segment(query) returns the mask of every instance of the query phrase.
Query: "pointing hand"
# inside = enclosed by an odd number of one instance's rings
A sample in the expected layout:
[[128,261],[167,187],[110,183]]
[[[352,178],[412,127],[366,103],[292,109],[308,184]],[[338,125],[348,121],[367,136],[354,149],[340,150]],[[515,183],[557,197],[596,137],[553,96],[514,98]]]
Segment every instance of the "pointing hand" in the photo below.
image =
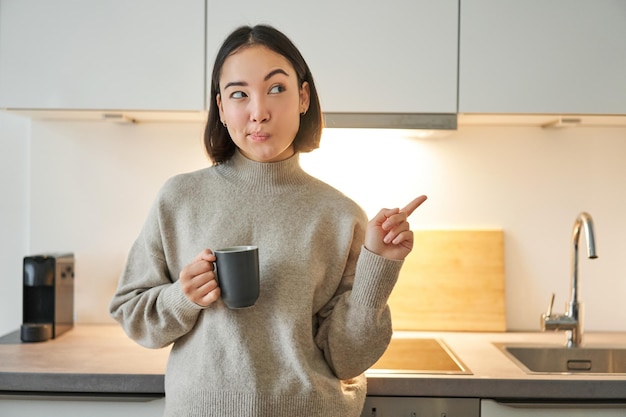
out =
[[385,209],[381,209],[377,215],[369,221],[366,232],[365,239],[365,247],[372,252],[387,258],[402,260],[409,254],[413,246],[413,233],[410,229],[407,219],[413,212],[417,208],[428,198],[424,195],[416,198],[403,208]]

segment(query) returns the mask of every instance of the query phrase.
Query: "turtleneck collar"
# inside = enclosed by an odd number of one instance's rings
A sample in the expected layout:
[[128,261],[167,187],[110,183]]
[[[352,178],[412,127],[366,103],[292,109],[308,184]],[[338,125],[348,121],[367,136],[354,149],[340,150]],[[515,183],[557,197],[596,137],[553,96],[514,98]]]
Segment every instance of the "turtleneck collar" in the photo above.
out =
[[273,193],[289,191],[302,187],[305,182],[311,178],[301,167],[299,163],[299,153],[297,152],[289,158],[278,162],[259,162],[248,159],[237,150],[233,156],[227,161],[221,164],[216,167],[218,171],[227,181],[232,182],[234,186],[244,191],[250,192]]

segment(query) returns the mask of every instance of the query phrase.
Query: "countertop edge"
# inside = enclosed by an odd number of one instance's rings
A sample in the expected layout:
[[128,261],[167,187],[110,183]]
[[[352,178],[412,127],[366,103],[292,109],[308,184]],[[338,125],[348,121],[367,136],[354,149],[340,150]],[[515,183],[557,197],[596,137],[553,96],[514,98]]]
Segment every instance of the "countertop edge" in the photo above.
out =
[[144,396],[164,396],[164,375],[154,374],[113,374],[45,373],[11,372],[0,372],[0,394],[13,394],[18,393],[33,394],[37,393],[46,394],[59,394],[66,395],[81,394],[111,396],[121,395]]
[[626,403],[626,380],[615,379],[597,380],[578,380],[545,379],[539,380],[525,379],[455,378],[428,377],[424,378],[378,377],[368,377],[368,384],[367,393],[372,396],[427,397],[452,397],[504,400],[592,400],[620,401]]
[[[423,375],[419,378],[377,375],[367,377],[367,394],[371,396],[477,398],[503,400],[594,400],[621,401],[626,403],[626,380],[615,379],[599,380],[579,380],[545,379],[541,380],[473,378],[461,377],[443,378],[439,375],[427,376]],[[143,396],[158,397],[164,396],[164,375],[87,374],[32,373],[4,372],[0,374],[0,395],[55,395],[124,396],[139,397]]]

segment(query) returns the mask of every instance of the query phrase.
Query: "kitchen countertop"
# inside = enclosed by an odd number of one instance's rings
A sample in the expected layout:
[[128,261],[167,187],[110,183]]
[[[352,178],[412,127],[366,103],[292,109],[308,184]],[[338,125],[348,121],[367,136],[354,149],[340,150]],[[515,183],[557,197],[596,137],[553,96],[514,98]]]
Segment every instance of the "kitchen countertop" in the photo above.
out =
[[[0,395],[34,394],[45,395],[58,394],[69,395],[164,396],[163,383],[169,348],[155,350],[143,348],[127,338],[119,326],[113,325],[79,325],[55,339],[39,343],[20,343],[19,334],[15,333],[0,338]],[[528,399],[543,400],[601,400],[626,402],[626,375],[528,374],[522,370],[494,345],[494,343],[563,345],[565,333],[514,333],[396,332],[393,338],[433,338],[443,341],[470,373],[390,373],[368,371],[368,395],[395,396],[459,397],[489,398],[515,401]],[[585,346],[614,346],[626,347],[626,333],[585,333]]]

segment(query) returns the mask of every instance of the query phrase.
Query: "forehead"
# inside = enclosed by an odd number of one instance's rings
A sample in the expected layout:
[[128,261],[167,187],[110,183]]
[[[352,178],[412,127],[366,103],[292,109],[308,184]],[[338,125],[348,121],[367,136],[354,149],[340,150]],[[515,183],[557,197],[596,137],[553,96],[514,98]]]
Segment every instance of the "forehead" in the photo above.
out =
[[241,81],[251,81],[255,79],[262,79],[271,71],[278,68],[282,69],[290,75],[295,75],[295,70],[287,58],[263,45],[254,45],[250,46],[245,46],[237,50],[227,57],[223,63],[220,78],[220,85],[224,79],[232,82],[235,78]]

